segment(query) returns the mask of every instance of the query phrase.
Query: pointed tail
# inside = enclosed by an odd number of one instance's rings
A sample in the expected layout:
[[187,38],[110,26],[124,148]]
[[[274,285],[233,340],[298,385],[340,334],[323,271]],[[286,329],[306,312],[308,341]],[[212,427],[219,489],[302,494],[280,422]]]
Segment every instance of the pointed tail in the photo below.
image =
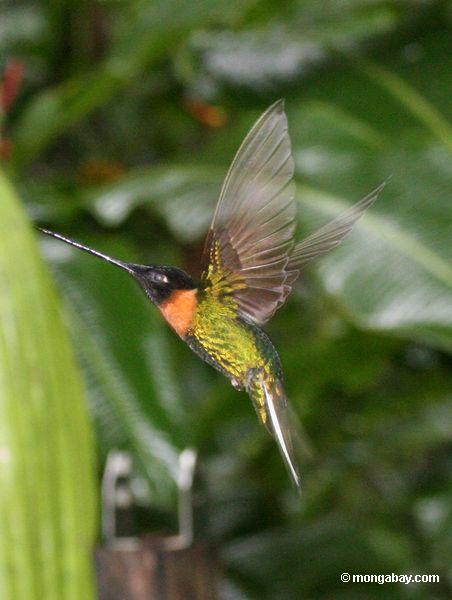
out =
[[296,487],[299,493],[301,489],[300,477],[293,447],[293,434],[290,417],[290,413],[284,388],[282,382],[277,379],[270,376],[262,369],[254,369],[247,390],[251,398],[260,419],[275,439],[278,444],[280,452],[290,476]]

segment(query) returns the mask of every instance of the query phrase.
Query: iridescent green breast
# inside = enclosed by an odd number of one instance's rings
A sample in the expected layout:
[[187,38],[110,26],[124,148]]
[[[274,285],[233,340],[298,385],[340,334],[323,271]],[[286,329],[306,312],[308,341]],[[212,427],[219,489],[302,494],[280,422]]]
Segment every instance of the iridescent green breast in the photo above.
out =
[[264,332],[254,325],[238,317],[234,305],[222,302],[216,298],[206,295],[200,299],[192,326],[185,338],[190,347],[206,361],[211,364],[230,378],[235,380],[244,386],[249,370],[258,367],[280,374],[281,370],[279,358],[271,342]]

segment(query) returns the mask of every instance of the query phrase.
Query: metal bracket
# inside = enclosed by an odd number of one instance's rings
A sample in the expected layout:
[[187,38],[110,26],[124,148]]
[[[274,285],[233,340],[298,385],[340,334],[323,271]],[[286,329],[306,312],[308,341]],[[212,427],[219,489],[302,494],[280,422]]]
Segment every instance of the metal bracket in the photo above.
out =
[[[115,545],[120,540],[121,544],[128,543],[132,545],[139,542],[133,535],[133,518],[134,496],[131,484],[133,469],[133,463],[130,453],[122,451],[111,451],[108,456],[102,481],[102,535],[107,545]],[[177,482],[178,490],[178,521],[179,531],[177,535],[168,537],[169,544],[179,547],[187,547],[192,544],[195,536],[194,525],[194,512],[193,501],[195,478],[198,463],[196,450],[188,448],[180,453],[179,458]]]

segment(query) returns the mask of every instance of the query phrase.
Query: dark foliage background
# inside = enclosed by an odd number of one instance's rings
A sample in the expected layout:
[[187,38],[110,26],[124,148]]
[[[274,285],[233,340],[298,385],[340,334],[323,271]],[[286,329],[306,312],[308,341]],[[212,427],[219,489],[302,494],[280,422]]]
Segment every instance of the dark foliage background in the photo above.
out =
[[[199,254],[226,169],[246,132],[261,112],[277,98],[285,97],[297,173],[300,235],[366,194],[392,173],[392,179],[374,208],[342,247],[307,272],[287,305],[267,328],[282,356],[290,399],[302,422],[307,448],[303,463],[303,496],[299,500],[293,492],[274,444],[258,424],[248,399],[200,361],[170,332],[142,294],[124,274],[53,241],[42,240],[42,249],[54,268],[86,380],[97,437],[100,473],[107,453],[116,447],[130,450],[134,459],[142,528],[176,531],[176,496],[174,478],[178,453],[187,446],[198,449],[208,492],[206,534],[218,544],[223,572],[222,593],[224,598],[450,598],[452,541],[451,382],[452,319],[451,212],[452,88],[451,3],[447,1],[311,0],[150,1],[14,2],[0,2],[0,71],[3,75],[2,164],[18,187],[31,219],[123,259],[137,262],[176,264],[196,273]],[[340,573],[439,573],[439,585],[342,584]]]

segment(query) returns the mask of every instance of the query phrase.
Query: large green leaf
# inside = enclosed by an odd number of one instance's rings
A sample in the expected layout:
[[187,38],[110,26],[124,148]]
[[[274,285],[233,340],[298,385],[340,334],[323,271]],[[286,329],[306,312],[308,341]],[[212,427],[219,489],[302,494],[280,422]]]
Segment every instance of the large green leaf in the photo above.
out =
[[92,433],[86,412],[84,392],[53,285],[42,263],[33,234],[10,185],[0,173],[0,597],[6,600],[47,598],[57,600],[93,597],[92,550],[96,531],[93,446]]
[[[388,199],[382,198],[381,205],[387,211],[379,210],[379,205],[360,222],[351,238],[344,247],[322,261],[318,271],[327,292],[336,297],[348,316],[362,327],[420,340],[424,339],[444,349],[452,350],[452,309],[450,301],[452,292],[452,274],[450,248],[447,242],[452,232],[448,223],[452,217],[448,204],[449,194],[436,192],[437,202],[442,201],[442,216],[437,223],[435,240],[423,240],[423,221],[429,218],[429,207],[413,201],[420,208],[411,220],[400,218],[401,211],[410,205],[412,196],[393,194],[388,188],[387,193]],[[300,204],[306,216],[312,211],[333,217],[350,204],[339,198],[330,196],[323,191],[302,187],[299,192]],[[394,179],[388,186],[396,186],[398,182]],[[391,198],[398,202],[397,209],[394,202],[390,203]]]

